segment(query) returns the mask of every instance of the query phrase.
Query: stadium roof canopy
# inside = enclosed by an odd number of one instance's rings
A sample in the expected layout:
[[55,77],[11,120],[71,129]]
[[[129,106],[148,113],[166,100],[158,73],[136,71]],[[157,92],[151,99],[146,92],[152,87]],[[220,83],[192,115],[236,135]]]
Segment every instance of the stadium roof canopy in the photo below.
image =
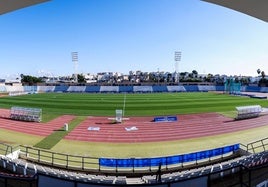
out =
[[[262,20],[266,22],[268,22],[268,1],[266,0],[201,0],[208,2],[216,4],[235,10],[254,17]],[[48,1],[50,0],[0,0],[0,15],[9,12],[22,8],[36,4]]]
[[268,22],[268,0],[202,0],[204,1],[212,3],[226,7],[243,13],[254,17],[262,20],[266,22]]
[[30,6],[36,4],[48,1],[49,0],[0,0],[0,15],[22,8]]

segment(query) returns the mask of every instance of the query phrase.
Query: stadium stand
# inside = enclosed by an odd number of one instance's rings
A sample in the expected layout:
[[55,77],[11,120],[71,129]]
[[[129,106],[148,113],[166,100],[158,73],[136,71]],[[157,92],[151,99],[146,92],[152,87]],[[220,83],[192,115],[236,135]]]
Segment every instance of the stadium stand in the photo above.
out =
[[54,92],[67,92],[67,91],[69,87],[70,86],[63,85],[59,85],[61,86],[55,86]]
[[268,88],[266,87],[260,87],[260,91],[259,92],[267,93],[268,92]]
[[119,86],[119,92],[122,93],[127,93],[125,92],[132,93],[133,91],[133,86]]
[[208,86],[202,85],[204,86],[198,86],[198,90],[202,92],[215,91],[216,91],[216,87],[214,86]]
[[6,89],[9,94],[9,96],[13,96],[22,95],[28,94],[29,93],[25,92],[23,86],[12,86],[8,85],[7,87],[6,85]]
[[9,92],[24,92],[24,90],[23,86],[14,86],[6,85],[6,91]]
[[168,93],[169,92],[185,92],[186,90],[184,86],[167,86]]
[[153,90],[152,86],[133,86],[133,92],[137,92],[144,93],[153,92]]
[[[130,92],[128,93],[139,92],[143,93],[154,92],[193,92],[204,91],[202,92],[211,91],[220,91],[225,92],[225,86],[217,86],[199,85],[195,85],[163,86],[156,85],[152,86],[128,86],[124,85],[118,86],[99,86],[95,85],[89,86],[69,86],[65,85],[53,86],[16,86],[2,85],[0,88],[0,92],[6,92],[10,91],[15,92],[34,93],[41,92],[79,92],[96,93],[103,92],[108,93],[106,92],[117,93],[122,93]],[[240,92],[259,92],[268,93],[268,87],[246,86],[242,86]],[[239,93],[236,95],[240,95],[243,93]]]
[[246,86],[244,89],[245,92],[260,92],[261,87],[253,86]]
[[225,87],[223,86],[214,86],[216,87],[216,91],[224,91]]
[[31,93],[36,93],[37,91],[37,86],[23,86],[24,88],[24,92]]
[[167,92],[168,91],[167,86],[152,86],[153,92]]
[[38,86],[37,89],[37,91],[41,93],[46,92],[54,92],[55,88],[55,86]]
[[[221,159],[217,162],[208,161],[206,165],[196,164],[192,168],[182,167],[178,170],[169,170],[165,167],[161,168],[161,173],[153,169],[148,171],[148,174],[144,173],[138,176],[130,176],[118,173],[113,174],[110,169],[108,176],[101,173],[94,173],[79,171],[72,171],[70,167],[63,166],[62,168],[57,167],[58,165],[54,163],[53,167],[35,162],[28,162],[27,160],[14,157],[9,157],[8,154],[0,156],[0,168],[5,169],[6,173],[0,173],[0,178],[10,182],[9,180],[18,180],[16,184],[21,180],[26,181],[27,185],[25,186],[32,186],[33,182],[36,182],[38,187],[51,186],[72,186],[70,187],[81,186],[86,187],[125,186],[129,185],[140,186],[149,185],[165,187],[172,186],[196,186],[205,187],[214,186],[211,184],[218,184],[217,186],[239,186],[243,184],[247,186],[255,186],[258,184],[262,184],[265,179],[266,181],[265,174],[262,178],[256,171],[262,170],[267,171],[268,167],[268,159],[267,142],[268,138],[247,144],[247,146],[241,146],[246,149],[239,151],[242,156],[237,157],[226,160]],[[262,149],[257,153],[253,153],[247,152],[256,147],[257,150],[260,146]],[[13,151],[15,150],[5,147],[1,147],[0,149]],[[17,153],[27,155],[22,148]],[[153,164],[157,165],[157,159]],[[130,174],[135,174],[133,170]],[[219,185],[220,181],[224,184]]]
[[[232,182],[236,179],[237,184],[232,186],[239,185],[246,182],[253,185],[263,182],[263,179],[259,178],[255,181],[250,179],[254,176],[254,170],[261,168],[268,168],[268,150],[253,154],[248,154],[222,161],[222,160],[215,163],[209,161],[206,165],[195,164],[195,167],[189,168],[182,168],[178,170],[167,170],[165,167],[161,168],[161,172],[159,173],[155,170],[148,170],[148,174],[143,174],[139,176],[129,176],[122,173],[113,174],[111,171],[109,175],[98,173],[90,173],[88,172],[67,170],[63,168],[53,167],[27,161],[23,159],[12,159],[7,156],[2,155],[0,158],[0,167],[15,174],[12,175],[19,178],[37,178],[38,184],[39,187],[48,186],[73,186],[95,187],[96,185],[100,187],[109,186],[120,186],[133,185],[137,186],[152,185],[157,185],[162,187],[175,186],[197,186],[204,187],[211,186],[211,182],[227,181],[228,179]],[[0,177],[6,178],[0,174]],[[232,175],[231,179],[228,178]]]
[[7,86],[0,86],[0,92],[7,92],[6,87]]
[[85,92],[92,93],[96,93],[100,92],[100,86],[86,86]]
[[199,87],[196,85],[185,85],[184,87],[187,92],[198,92],[199,91]]
[[105,93],[110,93],[108,92],[112,93],[116,93],[119,92],[119,86],[101,86],[100,88],[100,92]]
[[9,96],[12,96],[25,95],[29,93],[25,92],[9,92]]
[[86,88],[86,86],[69,86],[69,89],[68,87],[67,92],[85,92]]

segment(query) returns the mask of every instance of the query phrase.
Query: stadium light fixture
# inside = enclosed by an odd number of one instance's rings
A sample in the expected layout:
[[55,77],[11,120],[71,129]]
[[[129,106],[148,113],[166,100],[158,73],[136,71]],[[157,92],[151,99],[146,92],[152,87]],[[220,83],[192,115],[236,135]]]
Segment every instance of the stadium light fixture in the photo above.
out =
[[175,80],[176,78],[175,83],[176,81],[179,85],[179,78],[180,78],[178,69],[179,61],[181,61],[181,51],[175,51],[175,57],[174,55],[175,65]]
[[73,52],[71,53],[72,55],[72,61],[74,64],[74,68],[75,82],[78,82],[78,77],[77,73],[78,65],[78,52]]

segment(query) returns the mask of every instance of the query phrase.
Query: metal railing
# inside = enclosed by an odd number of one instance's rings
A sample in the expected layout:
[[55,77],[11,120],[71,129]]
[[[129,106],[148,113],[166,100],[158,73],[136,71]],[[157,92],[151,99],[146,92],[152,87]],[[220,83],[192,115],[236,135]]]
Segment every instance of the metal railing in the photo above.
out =
[[0,143],[0,155],[5,155],[5,156],[9,154],[11,154],[15,151],[19,149],[20,146],[15,146],[9,145],[5,143]]
[[268,150],[268,137],[266,138],[252,142],[248,143],[246,146],[246,148],[247,152],[252,153],[256,153],[266,151]]
[[[199,153],[191,153],[183,155],[174,156],[174,158],[169,157],[149,158],[145,158],[141,160],[141,158],[134,158],[124,159],[124,161],[130,161],[136,164],[130,166],[122,165],[122,162],[115,159],[117,163],[113,166],[108,166],[101,164],[102,158],[93,157],[85,156],[72,155],[45,150],[28,146],[20,146],[20,157],[27,160],[46,165],[56,167],[62,168],[70,170],[82,171],[94,173],[107,174],[112,174],[112,173],[117,175],[122,174],[140,174],[156,172],[159,168],[159,163],[161,163],[161,170],[169,172],[174,170],[178,170],[188,168],[210,164],[225,160],[227,160],[237,156],[236,151],[225,153],[223,152],[224,148],[217,148],[218,151],[221,150],[222,154],[216,155],[212,155],[208,157],[204,157],[206,151],[202,151],[203,155]],[[170,160],[172,159],[176,159],[179,158],[179,162],[176,160]],[[147,164],[144,165],[145,161],[148,161]],[[211,152],[211,150],[207,150],[207,152]],[[186,159],[187,156],[188,162]]]
[[[193,154],[189,162],[184,162],[183,160],[177,164],[175,163],[167,162],[163,162],[163,158],[166,158],[166,161],[169,159],[165,157],[153,158],[147,158],[150,160],[146,163],[152,163],[145,166],[140,164],[142,160],[145,164],[146,158],[145,158],[140,161],[140,159],[132,158],[120,160],[121,159],[115,159],[112,161],[116,164],[111,166],[102,165],[101,162],[103,158],[99,158],[95,157],[74,155],[59,153],[47,150],[36,148],[28,146],[19,146],[20,152],[20,157],[30,161],[50,166],[72,170],[89,172],[96,173],[112,173],[117,174],[122,173],[126,174],[129,173],[134,174],[155,172],[159,169],[159,165],[154,163],[160,160],[161,164],[161,170],[166,171],[170,171],[183,169],[210,164],[211,164],[225,160],[231,159],[238,156],[244,151],[247,154],[261,152],[268,150],[268,138],[264,138],[264,139],[252,142],[246,145],[240,144],[240,151],[237,155],[236,152],[231,152],[225,155],[224,154],[217,156],[210,157],[205,159],[198,160],[193,158],[199,158],[193,155],[196,153],[191,153],[183,155],[173,156],[178,157],[184,158],[184,156],[189,157],[190,154]],[[9,145],[1,143],[0,146],[0,150],[4,156],[5,155],[9,154],[19,148],[17,146],[15,150],[15,148]],[[137,163],[129,167],[129,162]],[[124,162],[122,166],[123,160]]]
[[21,148],[21,152],[20,156],[23,158],[39,163],[52,166],[57,167],[76,170],[87,171],[87,170],[98,171],[100,170],[99,165],[99,159],[95,157],[83,156],[73,155],[55,152],[37,148],[32,147],[28,146],[20,146]]

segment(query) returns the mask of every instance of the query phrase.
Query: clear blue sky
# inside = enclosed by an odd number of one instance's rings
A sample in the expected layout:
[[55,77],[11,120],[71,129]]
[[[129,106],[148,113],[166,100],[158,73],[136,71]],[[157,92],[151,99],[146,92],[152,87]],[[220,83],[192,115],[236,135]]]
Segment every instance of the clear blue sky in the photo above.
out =
[[78,73],[93,73],[109,71],[127,73],[131,70],[154,71],[156,70],[175,72],[174,51],[182,51],[182,57],[178,67],[180,72],[196,70],[200,73],[224,74],[229,75],[247,75],[256,76],[258,67],[268,73],[267,63],[268,59],[268,23],[229,9],[197,0],[52,0],[52,1],[22,9],[0,16],[1,65],[0,78],[5,78],[9,75],[29,74],[34,75],[70,75],[75,71],[70,52],[77,51],[79,60]]

